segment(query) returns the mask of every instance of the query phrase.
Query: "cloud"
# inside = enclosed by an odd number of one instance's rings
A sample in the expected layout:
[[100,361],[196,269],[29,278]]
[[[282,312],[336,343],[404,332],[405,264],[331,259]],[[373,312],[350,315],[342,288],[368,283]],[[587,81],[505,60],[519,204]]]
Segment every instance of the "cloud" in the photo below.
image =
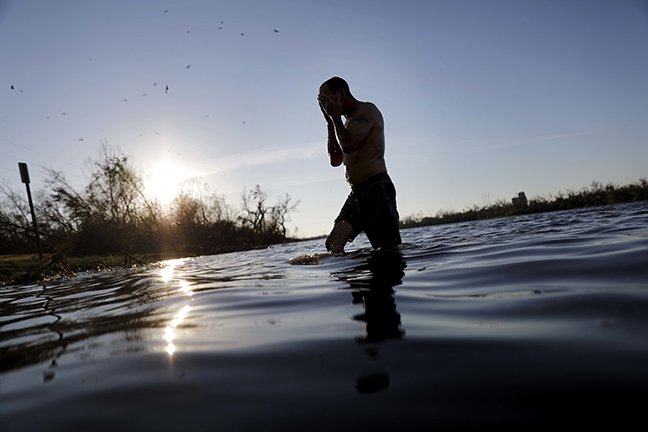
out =
[[560,133],[542,135],[538,136],[518,139],[510,139],[512,138],[500,139],[495,138],[489,139],[469,139],[457,141],[463,147],[467,146],[474,150],[476,149],[487,150],[507,149],[508,148],[521,147],[539,143],[578,137],[583,136],[591,135],[596,132],[590,131],[584,131],[580,132]]
[[291,161],[305,160],[323,156],[324,149],[321,142],[305,144],[300,146],[276,147],[271,147],[265,148],[255,151],[235,154],[202,162],[203,167],[202,174],[207,175],[220,174],[227,171],[236,170],[247,168],[264,166]]

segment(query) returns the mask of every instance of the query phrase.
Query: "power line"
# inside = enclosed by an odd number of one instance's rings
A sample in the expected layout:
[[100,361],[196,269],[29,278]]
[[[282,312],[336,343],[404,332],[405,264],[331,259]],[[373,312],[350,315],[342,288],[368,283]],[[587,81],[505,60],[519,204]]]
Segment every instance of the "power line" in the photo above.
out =
[[[0,154],[4,155],[17,161],[22,161],[27,163],[30,165],[36,166],[46,171],[51,170],[51,168],[38,163],[31,160],[1,151],[0,150]],[[57,160],[66,163],[71,166],[83,171],[83,168],[81,168],[76,165],[49,156],[41,152],[36,151],[17,144],[5,139],[0,137],[0,140],[5,141],[18,146],[23,147],[36,153],[39,153],[51,159]],[[66,177],[73,177],[85,181],[86,179],[82,176],[74,173],[70,175],[64,173]],[[11,172],[12,170],[6,168],[2,168]]]
[[0,137],[0,141],[3,141],[9,144],[25,149],[37,154],[39,154],[48,158],[59,162],[64,163],[78,169],[83,169],[77,165],[71,163],[67,161],[62,160],[40,151],[32,149],[24,145],[16,143],[12,141],[5,138]]
[[0,151],[0,155],[1,154],[16,160],[17,161],[22,161],[29,162],[29,164],[37,166],[44,169],[48,169],[45,167],[35,162],[24,159],[26,158],[16,156],[2,151]]

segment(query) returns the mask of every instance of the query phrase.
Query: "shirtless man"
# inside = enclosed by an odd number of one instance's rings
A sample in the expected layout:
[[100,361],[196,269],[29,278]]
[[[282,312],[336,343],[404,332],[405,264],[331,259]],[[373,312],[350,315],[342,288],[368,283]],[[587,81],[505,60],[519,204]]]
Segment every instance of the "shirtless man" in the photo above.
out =
[[[344,164],[346,177],[352,189],[337,218],[333,228],[326,241],[326,250],[337,253],[343,252],[345,244],[353,240],[360,232],[364,231],[373,247],[383,250],[395,250],[401,242],[395,188],[387,172],[384,156],[384,125],[381,113],[374,104],[357,100],[352,95],[346,81],[338,77],[333,77],[322,84],[319,90],[318,101],[327,123],[328,131],[328,140],[327,144],[330,164],[334,167]],[[346,122],[342,122],[341,116],[345,116]]]

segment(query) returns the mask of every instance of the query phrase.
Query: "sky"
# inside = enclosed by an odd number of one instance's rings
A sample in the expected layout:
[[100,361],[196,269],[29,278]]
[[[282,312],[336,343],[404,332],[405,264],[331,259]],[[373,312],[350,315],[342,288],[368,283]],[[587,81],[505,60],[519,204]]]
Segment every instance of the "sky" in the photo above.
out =
[[299,203],[289,222],[289,234],[302,237],[326,234],[350,190],[342,167],[330,168],[326,152],[326,125],[316,101],[319,85],[331,76],[345,77],[356,99],[375,103],[384,115],[387,170],[395,183],[400,217],[423,216],[508,200],[523,190],[529,198],[584,188],[594,182],[626,184],[648,176],[648,0],[360,0],[352,1],[276,0],[155,0],[0,0],[0,182],[22,192],[17,162],[29,163],[32,191],[44,188],[45,168],[63,171],[70,182],[80,189],[88,183],[88,159],[96,159],[102,141],[130,156],[145,178],[148,192],[166,203],[184,179],[198,178],[238,209],[242,192],[259,184],[273,202],[286,194]]

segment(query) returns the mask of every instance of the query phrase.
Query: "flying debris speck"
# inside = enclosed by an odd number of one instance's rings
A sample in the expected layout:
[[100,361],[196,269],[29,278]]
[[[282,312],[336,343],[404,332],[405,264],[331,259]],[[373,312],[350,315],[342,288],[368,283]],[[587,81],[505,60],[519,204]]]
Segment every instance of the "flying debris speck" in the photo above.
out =
[[11,86],[11,90],[15,90],[14,86],[12,84]]
[[77,140],[81,142],[85,140],[83,138],[79,138],[79,139]]
[[142,96],[144,97],[148,95],[148,93],[143,93]]
[[125,98],[122,99],[124,100],[122,101],[127,102],[127,99]]
[[275,29],[273,29],[275,33],[279,33],[279,30]]
[[168,93],[169,87],[170,86],[166,85],[165,90],[165,94]]
[[189,69],[191,66],[191,64],[190,64],[186,66],[186,69]]
[[244,33],[241,33],[241,36],[244,36]]

